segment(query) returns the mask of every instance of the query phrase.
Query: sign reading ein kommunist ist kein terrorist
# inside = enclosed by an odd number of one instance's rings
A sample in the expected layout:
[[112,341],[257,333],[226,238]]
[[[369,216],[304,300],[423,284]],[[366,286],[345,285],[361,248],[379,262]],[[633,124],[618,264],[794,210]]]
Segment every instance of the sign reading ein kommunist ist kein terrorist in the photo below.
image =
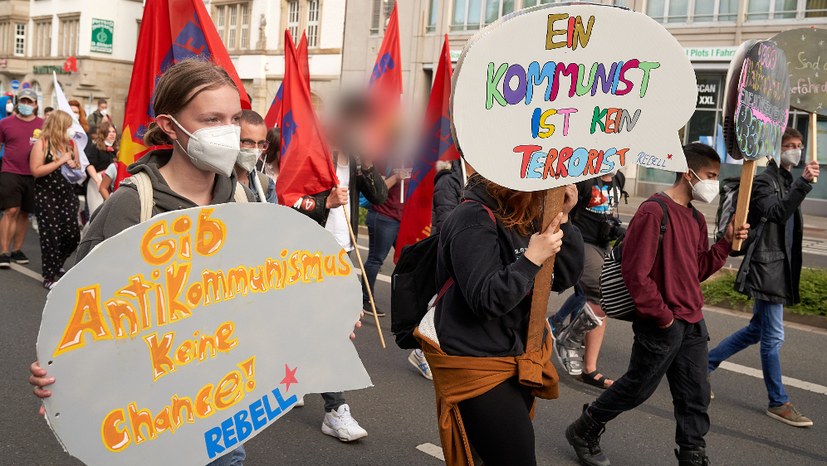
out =
[[37,344],[38,360],[57,381],[50,387],[53,395],[44,401],[49,424],[68,453],[91,465],[135,465],[158,464],[203,465],[235,449],[289,411],[304,394],[358,389],[370,386],[370,380],[349,337],[361,310],[361,289],[347,255],[330,234],[307,217],[285,207],[261,204],[228,204],[166,213],[129,229],[100,244],[59,282],[48,296]]
[[694,71],[680,44],[662,25],[643,14],[619,8],[586,4],[575,5],[545,5],[523,10],[507,16],[477,33],[463,50],[455,76],[451,109],[455,138],[466,160],[483,176],[503,186],[522,191],[536,191],[569,184],[606,174],[631,164],[679,172],[687,169],[678,132],[694,113],[697,91]]

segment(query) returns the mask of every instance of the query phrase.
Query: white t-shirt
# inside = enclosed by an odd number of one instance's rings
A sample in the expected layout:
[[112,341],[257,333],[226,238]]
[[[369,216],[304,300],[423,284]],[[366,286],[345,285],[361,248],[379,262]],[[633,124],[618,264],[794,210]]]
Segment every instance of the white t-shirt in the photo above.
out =
[[[343,209],[349,208],[349,204],[331,210],[328,216],[325,228],[332,233],[342,248],[349,252],[353,249],[346,218]],[[337,161],[336,170],[340,188],[348,188],[349,184],[350,170],[347,158],[341,155],[340,159],[344,159],[344,164]]]

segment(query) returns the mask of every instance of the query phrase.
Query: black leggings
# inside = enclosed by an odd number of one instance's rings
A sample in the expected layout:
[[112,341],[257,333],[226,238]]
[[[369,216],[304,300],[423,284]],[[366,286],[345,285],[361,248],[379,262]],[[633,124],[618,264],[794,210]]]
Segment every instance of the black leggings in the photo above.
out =
[[482,395],[459,403],[459,408],[468,439],[481,458],[485,466],[536,466],[534,431],[532,421],[529,415],[534,398],[530,392],[530,388],[519,384],[515,377],[504,382]]

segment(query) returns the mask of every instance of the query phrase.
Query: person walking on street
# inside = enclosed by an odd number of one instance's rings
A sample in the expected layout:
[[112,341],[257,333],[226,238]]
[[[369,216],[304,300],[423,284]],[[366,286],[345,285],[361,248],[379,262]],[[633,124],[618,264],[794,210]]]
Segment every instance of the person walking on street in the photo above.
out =
[[3,212],[0,221],[0,269],[10,267],[12,261],[18,264],[27,264],[30,260],[21,250],[29,225],[29,215],[35,212],[35,182],[30,169],[29,158],[33,144],[38,138],[44,122],[37,115],[37,96],[32,89],[24,89],[19,92],[16,112],[0,121],[0,143],[4,149],[3,163],[0,173],[0,208]]
[[39,235],[43,261],[42,274],[44,288],[51,289],[62,276],[64,263],[78,246],[80,239],[80,231],[77,219],[79,201],[73,190],[72,184],[62,175],[62,166],[65,165],[72,169],[80,168],[79,150],[73,138],[72,119],[68,113],[56,110],[45,123],[40,140],[33,146],[30,158],[30,168],[35,180],[35,205],[39,228]]
[[623,243],[622,266],[624,280],[637,309],[632,328],[635,336],[627,372],[590,405],[585,405],[581,416],[566,429],[565,435],[583,466],[608,466],[610,462],[598,443],[607,423],[622,413],[635,408],[652,396],[665,374],[672,394],[676,424],[675,440],[680,449],[675,451],[680,466],[704,466],[708,464],[704,438],[709,429],[708,407],[710,392],[706,370],[708,333],[702,310],[704,299],[699,284],[723,266],[731,249],[732,238],[747,238],[748,224],[735,231],[731,223],[722,239],[709,248],[706,220],[692,205],[691,200],[710,203],[718,193],[719,156],[710,146],[694,143],[684,147],[688,168],[687,173],[678,173],[672,187],[651,197],[640,206],[630,223]]
[[773,158],[762,174],[755,178],[751,197],[748,222],[753,225],[754,234],[737,276],[736,289],[754,299],[753,316],[748,325],[723,340],[709,352],[708,372],[712,372],[725,360],[749,346],[759,343],[762,369],[769,400],[767,416],[794,427],[810,427],[814,422],[805,416],[791,403],[782,381],[780,352],[784,339],[784,326],[783,319],[784,305],[793,305],[800,302],[799,288],[802,260],[803,219],[800,207],[805,197],[813,188],[812,184],[819,175],[818,161],[806,163],[802,177],[794,178],[790,170],[799,164],[803,149],[803,135],[793,128],[787,128],[782,137],[782,148],[780,169]]

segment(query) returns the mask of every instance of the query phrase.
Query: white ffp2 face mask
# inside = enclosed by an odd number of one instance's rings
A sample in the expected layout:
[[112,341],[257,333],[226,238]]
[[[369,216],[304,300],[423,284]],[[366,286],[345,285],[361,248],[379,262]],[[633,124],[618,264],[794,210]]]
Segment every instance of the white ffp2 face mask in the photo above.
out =
[[690,169],[690,173],[698,179],[699,181],[692,186],[692,192],[693,200],[701,201],[710,204],[719,193],[719,180],[702,180],[694,171]]
[[794,166],[798,165],[801,159],[802,153],[802,149],[793,149],[789,150],[781,152],[781,160],[783,164]]
[[209,171],[228,177],[231,175],[240,150],[240,126],[234,125],[209,126],[199,129],[192,133],[188,132],[172,115],[167,115],[189,138],[186,149],[176,140],[180,148],[188,155],[194,166],[202,170]]
[[248,172],[254,171],[257,162],[262,152],[259,148],[242,148],[239,152],[238,157],[236,162],[238,166]]

